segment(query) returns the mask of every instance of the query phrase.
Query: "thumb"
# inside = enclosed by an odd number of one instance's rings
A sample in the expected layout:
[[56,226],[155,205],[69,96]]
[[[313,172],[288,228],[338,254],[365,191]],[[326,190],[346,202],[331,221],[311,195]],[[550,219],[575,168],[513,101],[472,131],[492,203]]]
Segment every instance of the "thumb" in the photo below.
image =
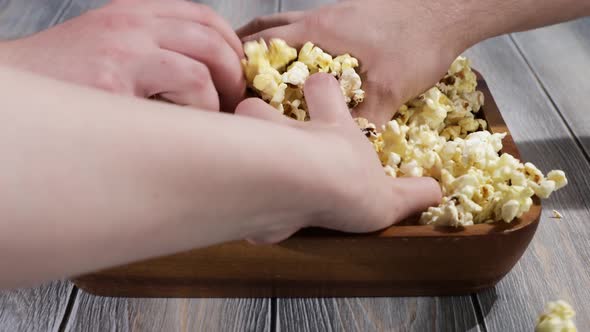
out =
[[306,80],[304,88],[304,94],[311,120],[332,123],[344,123],[348,122],[352,123],[352,117],[348,108],[344,101],[344,98],[338,82],[333,76],[323,73],[318,73],[311,76]]
[[290,12],[283,12],[260,17],[256,18],[245,25],[236,30],[236,34],[241,38],[246,38],[251,35],[258,33],[262,31],[277,27],[285,26],[296,22],[300,20],[305,16],[305,12],[301,11],[292,11]]
[[235,114],[255,118],[280,124],[284,124],[286,125],[290,124],[292,120],[285,116],[262,100],[258,98],[248,98],[243,101],[236,107]]
[[302,47],[309,37],[309,33],[307,33],[305,25],[301,21],[295,23],[266,29],[249,35],[242,38],[243,42],[262,39],[268,41],[273,38],[283,39],[287,44],[298,49]]
[[442,195],[439,183],[435,179],[428,177],[409,177],[407,178],[401,178],[391,179],[391,183],[393,194],[393,200],[394,202],[392,210],[394,214],[392,218],[394,222],[398,222],[408,217],[427,210],[429,207],[438,205],[442,199]]

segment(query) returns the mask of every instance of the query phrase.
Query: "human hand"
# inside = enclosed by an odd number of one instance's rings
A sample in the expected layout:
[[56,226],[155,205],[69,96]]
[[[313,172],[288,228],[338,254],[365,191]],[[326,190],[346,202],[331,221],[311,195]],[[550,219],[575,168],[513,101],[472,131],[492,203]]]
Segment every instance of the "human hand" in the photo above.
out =
[[322,7],[312,11],[282,13],[256,19],[238,31],[238,35],[245,40],[279,38],[283,39],[292,46],[299,47],[306,41],[311,41],[332,54],[349,53],[360,60],[363,79],[363,89],[368,93],[364,102],[354,109],[353,115],[365,117],[380,126],[389,120],[401,104],[431,87],[444,75],[452,61],[478,37],[462,31],[461,16],[452,16],[457,12],[453,6],[443,7],[443,2],[427,2],[376,0],[368,1],[346,1]]
[[[248,99],[239,104],[236,110],[236,114],[262,119],[307,133],[317,144],[307,149],[317,151],[319,157],[314,159],[324,161],[326,165],[321,165],[326,176],[309,181],[319,188],[328,188],[329,194],[310,202],[317,205],[308,220],[300,220],[297,224],[277,223],[270,228],[260,231],[250,239],[254,242],[276,242],[288,237],[300,228],[314,226],[350,232],[367,232],[379,230],[439,203],[441,196],[439,185],[433,178],[403,178],[393,179],[386,176],[372,146],[354,122],[344,101],[338,82],[331,75],[319,73],[311,76],[306,82],[304,91],[311,118],[311,122],[301,122],[285,117],[260,99],[254,98]],[[288,171],[294,177],[303,177],[307,175],[305,169]],[[310,166],[312,170],[318,167]]]
[[228,23],[207,6],[179,0],[165,1],[115,0],[106,6],[26,38],[0,43],[0,63],[58,79],[102,89],[121,94],[143,97],[157,97],[182,105],[187,105],[215,111],[222,110],[232,111],[243,98],[245,87],[240,61],[243,56],[241,42]]

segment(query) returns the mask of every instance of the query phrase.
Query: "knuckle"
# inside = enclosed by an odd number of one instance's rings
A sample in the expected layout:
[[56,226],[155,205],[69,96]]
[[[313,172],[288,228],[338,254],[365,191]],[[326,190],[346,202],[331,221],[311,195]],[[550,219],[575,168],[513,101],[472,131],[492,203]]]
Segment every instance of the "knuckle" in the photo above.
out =
[[126,87],[122,78],[117,74],[112,71],[99,71],[95,76],[92,86],[99,89],[110,92],[122,94],[126,91]]
[[124,45],[119,44],[112,42],[106,42],[98,48],[97,52],[99,57],[103,59],[104,62],[111,63],[124,63],[134,58],[136,54],[130,48]]
[[192,3],[199,12],[200,15],[206,18],[210,18],[211,17],[216,16],[216,14],[214,10],[209,6],[205,4],[199,3]]
[[112,10],[108,10],[98,11],[94,13],[94,20],[99,26],[107,31],[118,31],[125,30],[138,29],[143,27],[147,24],[147,20],[142,16],[136,13],[120,10],[110,9]]
[[208,51],[212,59],[220,59],[225,49],[225,40],[221,36],[221,35],[214,30],[210,29],[207,32],[203,41],[205,45],[204,46]]
[[207,67],[200,63],[191,64],[187,71],[189,75],[189,79],[188,83],[190,86],[191,90],[204,90],[211,86],[211,76],[209,71]]

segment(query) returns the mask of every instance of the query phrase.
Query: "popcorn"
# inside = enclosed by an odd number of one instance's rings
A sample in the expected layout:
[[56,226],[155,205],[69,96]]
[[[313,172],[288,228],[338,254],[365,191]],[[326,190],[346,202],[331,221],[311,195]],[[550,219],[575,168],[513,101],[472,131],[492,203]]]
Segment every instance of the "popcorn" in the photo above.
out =
[[559,300],[555,302],[549,302],[546,307],[544,312],[538,317],[535,332],[576,332],[577,330],[572,319],[575,316],[575,312],[571,306],[566,302],[562,300]]
[[552,214],[551,218],[556,219],[562,219],[563,217],[561,213],[556,210],[552,210]]
[[298,59],[302,62],[307,65],[311,73],[324,72],[329,72],[331,63],[333,62],[332,56],[326,53],[320,48],[316,46],[310,42],[306,42],[302,48],[299,53]]
[[280,39],[270,39],[270,45],[268,53],[268,59],[271,66],[275,69],[280,70],[295,59],[296,59],[297,55],[297,50],[287,45],[285,41]]
[[[545,175],[531,163],[522,163],[508,153],[501,153],[505,133],[492,133],[487,130],[487,122],[477,116],[484,102],[484,95],[476,89],[477,79],[466,58],[460,57],[454,61],[446,75],[435,86],[401,106],[393,119],[384,125],[381,132],[365,118],[355,118],[356,123],[371,143],[381,162],[386,175],[393,177],[412,177],[427,176],[435,178],[439,182],[443,195],[442,203],[422,213],[419,223],[458,227],[498,221],[509,222],[520,217],[532,207],[534,194],[543,199],[568,184],[564,171],[554,170]],[[269,48],[263,40],[246,43],[244,47],[247,60],[243,60],[244,71],[250,87],[263,99],[280,112],[299,121],[307,121],[309,117],[303,91],[304,82],[312,73],[323,72],[329,73],[338,79],[346,103],[352,108],[362,102],[365,96],[360,75],[356,70],[359,65],[358,60],[348,54],[339,55],[334,58],[309,41],[298,52],[281,40],[272,39]]]
[[305,64],[299,61],[296,61],[290,65],[288,70],[282,74],[282,82],[303,87],[305,81],[310,75],[308,68]]
[[303,93],[303,87],[305,82],[310,75],[319,72],[330,73],[338,79],[346,103],[351,109],[364,100],[365,92],[361,89],[362,83],[361,78],[355,70],[359,65],[358,60],[348,54],[340,55],[334,58],[309,41],[298,51],[279,39],[271,39],[268,47],[265,41],[261,39],[260,41],[252,41],[244,44],[244,49],[247,59],[241,61],[248,86],[263,99],[280,112],[300,121],[305,121],[309,119]]
[[460,57],[454,62],[446,76],[434,87],[403,105],[393,119],[384,126],[382,132],[370,138],[387,174],[397,177],[418,176],[429,176],[438,180],[443,194],[443,200],[438,206],[430,208],[421,215],[420,223],[454,227],[499,221],[509,222],[520,217],[530,209],[533,203],[532,196],[546,198],[554,191],[566,185],[567,180],[563,171],[550,171],[546,177],[531,163],[524,164],[509,154],[500,154],[506,133],[490,133],[484,120],[476,117],[484,102],[482,93],[475,90],[477,80],[466,59]]
[[339,82],[342,92],[345,98],[345,102],[349,105],[353,105],[352,107],[356,106],[364,100],[364,92],[361,88],[362,83],[359,75],[352,68],[348,68],[343,70]]
[[330,65],[330,70],[332,74],[336,76],[341,75],[344,70],[353,69],[359,66],[358,60],[356,58],[352,57],[348,54],[337,56],[337,57],[333,59],[332,63]]
[[564,187],[568,182],[564,172],[560,170],[551,170],[547,175],[547,179],[553,181],[556,185],[555,190],[558,190]]

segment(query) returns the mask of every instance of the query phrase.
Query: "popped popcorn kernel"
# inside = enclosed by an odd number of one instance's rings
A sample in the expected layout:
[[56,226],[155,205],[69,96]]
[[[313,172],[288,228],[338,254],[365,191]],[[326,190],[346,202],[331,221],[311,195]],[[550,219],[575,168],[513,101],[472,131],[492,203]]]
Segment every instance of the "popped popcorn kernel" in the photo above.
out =
[[559,300],[554,302],[549,302],[546,306],[544,312],[538,317],[535,332],[576,332],[577,330],[573,321],[573,317],[575,316],[575,312],[571,306],[566,302],[562,300]]
[[562,219],[563,217],[561,213],[556,210],[552,210],[552,214],[551,218],[556,219]]
[[532,197],[548,198],[550,194],[566,185],[567,180],[563,171],[550,171],[546,178],[541,171],[531,163],[523,163],[509,154],[501,152],[502,142],[507,133],[492,133],[487,130],[487,121],[476,116],[484,102],[483,94],[476,90],[476,76],[470,69],[468,60],[460,57],[453,64],[445,77],[434,87],[401,106],[392,120],[385,125],[377,136],[370,138],[372,142],[383,142],[376,151],[387,174],[397,177],[418,176],[430,176],[439,181],[444,198],[438,206],[430,208],[422,214],[419,223],[443,226],[463,227],[475,224],[502,221],[508,223],[528,212],[533,204]]
[[[444,197],[440,204],[422,213],[419,223],[442,226],[463,227],[475,224],[500,221],[508,223],[530,210],[535,195],[541,198],[547,198],[555,191],[568,184],[564,171],[554,170],[545,175],[532,163],[523,163],[509,154],[501,152],[506,133],[489,133],[487,122],[478,115],[484,103],[484,93],[476,90],[477,78],[466,58],[458,57],[450,67],[446,75],[433,87],[399,107],[397,114],[379,130],[365,118],[356,118],[355,122],[370,142],[379,158],[385,174],[392,177],[411,177],[428,176],[438,180]],[[346,103],[352,108],[365,99],[361,77],[357,71],[360,63],[348,53],[334,57],[308,41],[298,52],[281,40],[272,39],[268,48],[264,40],[245,43],[244,47],[247,60],[243,60],[244,72],[250,88],[277,110],[285,115],[300,121],[310,120],[302,88],[309,75],[319,72],[329,73],[338,80]]]
[[244,73],[249,87],[263,99],[280,112],[292,118],[302,121],[310,120],[303,94],[304,83],[310,75],[319,72],[330,73],[338,80],[345,100],[349,107],[353,108],[364,100],[365,94],[360,76],[355,70],[359,65],[358,60],[348,54],[339,55],[335,58],[310,42],[305,43],[299,52],[280,39],[271,39],[268,46],[263,39],[256,41],[251,41],[244,44],[244,50],[246,57],[242,62]]
[[268,52],[268,58],[271,66],[276,69],[279,70],[283,68],[297,57],[297,50],[287,45],[286,41],[279,39],[270,39],[270,46]]

